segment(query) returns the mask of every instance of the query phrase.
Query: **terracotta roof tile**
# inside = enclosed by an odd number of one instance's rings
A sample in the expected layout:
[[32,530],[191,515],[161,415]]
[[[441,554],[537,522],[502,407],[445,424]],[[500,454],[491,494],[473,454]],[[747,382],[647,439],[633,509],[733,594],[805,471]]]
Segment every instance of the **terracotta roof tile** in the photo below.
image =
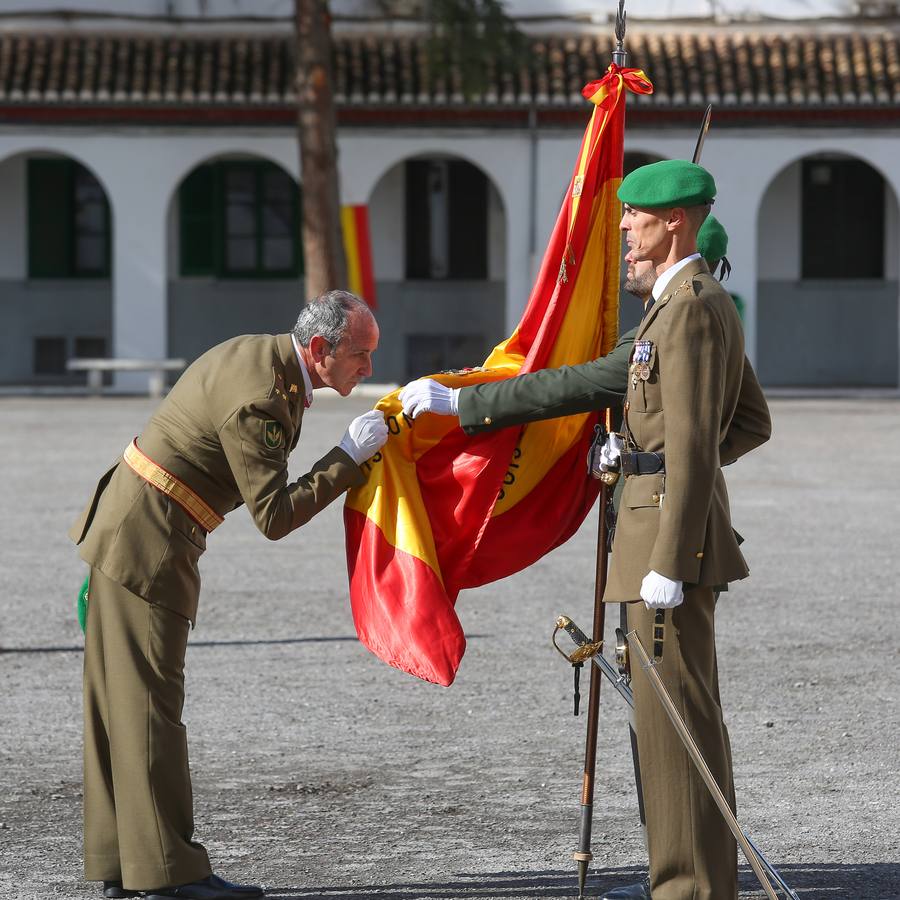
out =
[[[287,106],[295,103],[291,41],[285,35],[219,36],[7,33],[0,36],[0,102],[7,104],[116,106],[121,104],[177,107],[208,106]],[[628,35],[631,64],[644,69],[656,85],[654,96],[634,98],[641,106],[664,110],[712,104],[753,108],[892,106],[900,104],[900,34],[882,31],[788,34],[711,30],[697,33],[640,32]],[[385,109],[416,106],[577,108],[582,104],[581,87],[604,71],[612,49],[612,38],[604,35],[548,35],[531,37],[524,60],[513,68],[492,59],[485,64],[485,82],[476,95],[466,99],[460,66],[421,36],[370,35],[337,37],[334,56],[334,93],[339,106]],[[430,65],[429,52],[438,54],[437,66]]]

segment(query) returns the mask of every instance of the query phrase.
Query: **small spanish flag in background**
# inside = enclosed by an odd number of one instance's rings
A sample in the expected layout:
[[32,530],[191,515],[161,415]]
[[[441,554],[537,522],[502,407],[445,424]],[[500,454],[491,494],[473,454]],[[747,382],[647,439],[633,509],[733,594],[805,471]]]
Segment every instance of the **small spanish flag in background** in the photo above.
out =
[[[454,417],[423,415],[414,422],[404,417],[396,391],[376,404],[386,415],[391,434],[383,450],[365,465],[367,483],[350,491],[344,508],[351,603],[359,639],[384,661],[425,680],[447,685],[453,681],[465,648],[465,637],[453,607],[460,590],[497,580],[525,568],[573,535],[596,499],[599,484],[586,476],[585,456],[599,414],[573,416],[472,436],[465,435]],[[594,106],[564,202],[523,317],[512,335],[496,347],[480,368],[433,376],[446,386],[459,387],[505,378],[543,368],[583,362],[609,352],[617,338],[620,250],[618,189],[622,175],[625,92],[651,93],[652,87],[642,71],[610,66],[603,78],[586,86],[583,94]]]
[[370,308],[375,309],[377,305],[375,285],[372,263],[368,210],[367,205],[348,205],[341,208],[341,218],[344,246],[347,265],[348,287],[350,291],[366,301]]

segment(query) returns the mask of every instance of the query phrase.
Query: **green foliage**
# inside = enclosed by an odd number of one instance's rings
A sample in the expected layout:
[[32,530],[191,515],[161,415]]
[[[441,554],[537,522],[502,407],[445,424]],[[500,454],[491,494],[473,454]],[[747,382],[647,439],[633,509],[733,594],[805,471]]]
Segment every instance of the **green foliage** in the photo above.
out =
[[526,41],[514,21],[506,15],[502,0],[425,0],[423,14],[429,29],[428,52],[428,69],[431,77],[447,79],[446,89],[450,93],[458,91],[467,99],[485,90],[491,79],[487,62],[499,69],[513,68],[524,60]]

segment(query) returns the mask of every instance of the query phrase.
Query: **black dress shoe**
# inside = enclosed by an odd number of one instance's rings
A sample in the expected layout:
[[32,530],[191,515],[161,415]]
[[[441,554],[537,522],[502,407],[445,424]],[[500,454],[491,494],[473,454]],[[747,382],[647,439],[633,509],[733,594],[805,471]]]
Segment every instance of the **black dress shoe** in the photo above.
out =
[[139,897],[141,892],[125,889],[120,881],[104,881],[102,892],[104,898],[109,898],[109,900],[121,900],[121,898]]
[[169,900],[169,898],[178,898],[178,900],[249,900],[263,895],[263,888],[253,885],[243,885],[233,884],[215,875],[211,874],[204,879],[183,885],[150,890],[145,892],[144,897],[148,900]]
[[651,900],[650,886],[649,879],[637,884],[630,885],[611,890],[603,894],[601,900]]

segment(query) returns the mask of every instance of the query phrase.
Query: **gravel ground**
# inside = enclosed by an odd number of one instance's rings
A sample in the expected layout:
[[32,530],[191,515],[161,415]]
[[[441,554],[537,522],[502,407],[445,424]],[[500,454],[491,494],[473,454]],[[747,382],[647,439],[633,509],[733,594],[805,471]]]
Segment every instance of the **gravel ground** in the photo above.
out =
[[[554,618],[562,611],[589,627],[596,525],[592,518],[570,542],[519,576],[462,595],[457,605],[470,642],[457,682],[449,690],[425,684],[385,666],[356,643],[347,598],[340,504],[335,504],[310,525],[275,545],[265,541],[242,510],[229,517],[202,560],[203,596],[187,659],[187,706],[198,834],[224,877],[261,881],[279,898],[507,898],[572,897],[585,720],[571,717],[571,673],[548,644]],[[723,699],[733,743],[741,823],[804,898],[900,899],[897,585],[900,403],[891,400],[773,401],[775,438],[728,472],[734,518],[754,573],[721,601],[718,638]],[[81,879],[80,689],[82,640],[74,615],[74,597],[85,571],[64,534],[97,477],[147,419],[153,405],[142,399],[0,399],[0,466],[5,475],[0,522],[0,894],[14,898],[93,897],[98,890]],[[636,817],[623,703],[607,688],[602,703],[591,894],[640,878],[645,858]],[[319,398],[312,409],[294,462],[297,474],[338,440],[347,421],[372,401]],[[741,865],[742,900],[764,897],[747,865]]]

